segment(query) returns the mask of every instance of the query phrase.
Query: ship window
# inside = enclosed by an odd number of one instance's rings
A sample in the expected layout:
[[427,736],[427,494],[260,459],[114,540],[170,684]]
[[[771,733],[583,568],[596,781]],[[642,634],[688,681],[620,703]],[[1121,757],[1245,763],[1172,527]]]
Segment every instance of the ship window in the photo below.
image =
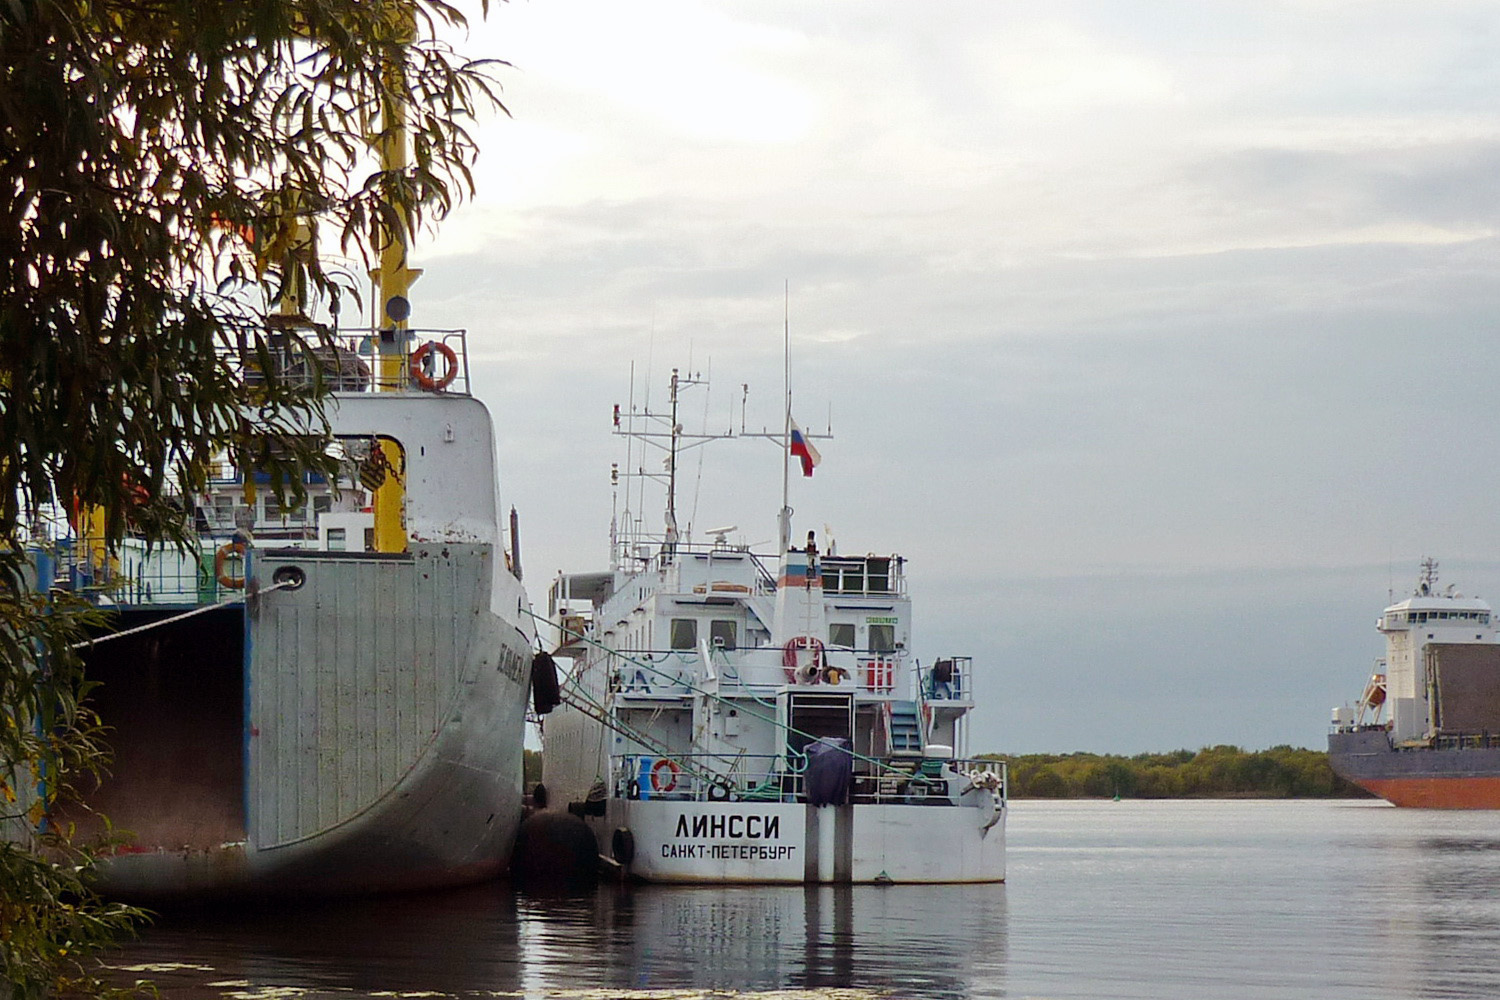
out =
[[890,588],[889,566],[890,560],[886,558],[870,558],[868,562],[868,592],[873,593],[890,592]]
[[273,497],[267,497],[267,514],[270,519],[279,519],[297,522],[305,521],[305,506],[296,503],[291,497],[286,498],[285,504]]
[[710,639],[711,645],[728,650],[733,650],[737,648],[737,623],[732,620],[713,620],[710,624]]
[[672,619],[670,625],[670,648],[675,650],[694,649],[697,644],[697,621],[693,619]]
[[325,494],[313,497],[313,508],[315,513],[326,513],[331,512],[333,499],[331,495]]
[[346,539],[346,529],[342,528],[330,528],[327,532],[327,547],[329,551],[345,551],[347,546]]
[[880,625],[871,624],[869,628],[869,647],[871,651],[880,653],[891,652],[895,651],[895,626],[886,624]]
[[831,645],[853,648],[855,642],[855,625],[851,623],[831,623],[829,629],[829,641]]
[[858,594],[864,591],[863,564],[851,565],[825,562],[823,566],[824,586],[825,591],[832,593]]

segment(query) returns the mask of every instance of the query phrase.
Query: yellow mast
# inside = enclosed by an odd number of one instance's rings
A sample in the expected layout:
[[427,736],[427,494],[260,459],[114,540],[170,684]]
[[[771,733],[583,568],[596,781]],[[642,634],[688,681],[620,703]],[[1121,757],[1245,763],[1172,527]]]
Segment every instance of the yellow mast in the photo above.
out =
[[[407,216],[396,229],[377,221],[376,238],[379,245],[379,267],[371,272],[378,311],[374,325],[379,331],[376,391],[403,391],[409,383],[408,360],[412,347],[408,323],[410,314],[409,289],[422,272],[407,265],[412,220]],[[409,164],[405,68],[401,52],[416,38],[413,12],[406,0],[396,0],[390,10],[391,53],[384,69],[385,93],[382,98],[380,128],[375,138],[382,169],[388,178],[403,178]],[[374,549],[380,552],[404,552],[407,546],[404,518],[405,454],[398,441],[381,437],[376,443],[383,455],[387,473],[383,483],[373,491]]]

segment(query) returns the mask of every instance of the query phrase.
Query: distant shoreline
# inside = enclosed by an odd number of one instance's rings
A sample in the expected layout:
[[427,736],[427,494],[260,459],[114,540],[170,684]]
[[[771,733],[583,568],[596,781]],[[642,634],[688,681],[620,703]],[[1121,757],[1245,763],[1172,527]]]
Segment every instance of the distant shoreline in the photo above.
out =
[[1058,754],[982,754],[983,758],[1007,761],[1011,799],[1064,799],[1196,799],[1219,798],[1266,799],[1311,798],[1369,798],[1370,794],[1333,774],[1325,751],[1285,746],[1250,752],[1228,744],[1200,749],[1128,756],[1084,753]]

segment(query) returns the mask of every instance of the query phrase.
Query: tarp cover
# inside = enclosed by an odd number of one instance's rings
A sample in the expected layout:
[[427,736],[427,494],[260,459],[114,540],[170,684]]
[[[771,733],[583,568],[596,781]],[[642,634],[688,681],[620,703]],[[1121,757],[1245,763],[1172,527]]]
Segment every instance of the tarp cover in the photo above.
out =
[[1427,662],[1437,693],[1434,721],[1439,732],[1449,734],[1488,731],[1500,732],[1500,644],[1478,643],[1429,643],[1426,648]]
[[841,805],[848,801],[854,760],[848,749],[848,741],[840,738],[822,737],[807,746],[808,762],[806,773],[806,783],[808,802],[814,806]]

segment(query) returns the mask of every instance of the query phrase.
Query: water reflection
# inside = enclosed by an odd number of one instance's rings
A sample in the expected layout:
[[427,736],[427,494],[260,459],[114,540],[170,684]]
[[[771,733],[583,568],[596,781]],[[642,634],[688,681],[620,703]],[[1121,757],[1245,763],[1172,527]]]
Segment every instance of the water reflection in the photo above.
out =
[[639,887],[601,892],[588,916],[550,900],[520,900],[518,911],[528,987],[564,981],[597,987],[643,987],[756,991],[791,988],[808,991],[855,986],[913,996],[976,996],[975,983],[997,982],[1005,960],[1005,891],[1002,886],[776,887]]
[[502,888],[492,885],[458,891],[317,905],[301,904],[234,909],[188,910],[164,913],[140,940],[109,960],[118,981],[147,978],[158,984],[164,997],[185,1000],[208,997],[253,998],[271,996],[312,997],[352,993],[463,993],[476,988],[511,993],[517,989],[516,922],[503,918],[509,898]]
[[1500,834],[1494,813],[1460,812],[1416,814],[1399,811],[1393,816],[1381,816],[1385,822],[1380,833],[1369,838],[1362,855],[1387,870],[1377,879],[1384,884],[1385,914],[1379,925],[1381,947],[1392,983],[1418,996],[1492,996],[1500,985]]
[[499,884],[456,892],[326,906],[168,914],[138,942],[111,960],[117,981],[152,978],[167,1000],[257,1000],[333,996],[560,996],[649,990],[652,997],[700,997],[709,991],[821,996],[859,994],[940,997],[998,996],[1007,947],[1004,886],[860,887],[605,887],[586,895],[524,895]]

